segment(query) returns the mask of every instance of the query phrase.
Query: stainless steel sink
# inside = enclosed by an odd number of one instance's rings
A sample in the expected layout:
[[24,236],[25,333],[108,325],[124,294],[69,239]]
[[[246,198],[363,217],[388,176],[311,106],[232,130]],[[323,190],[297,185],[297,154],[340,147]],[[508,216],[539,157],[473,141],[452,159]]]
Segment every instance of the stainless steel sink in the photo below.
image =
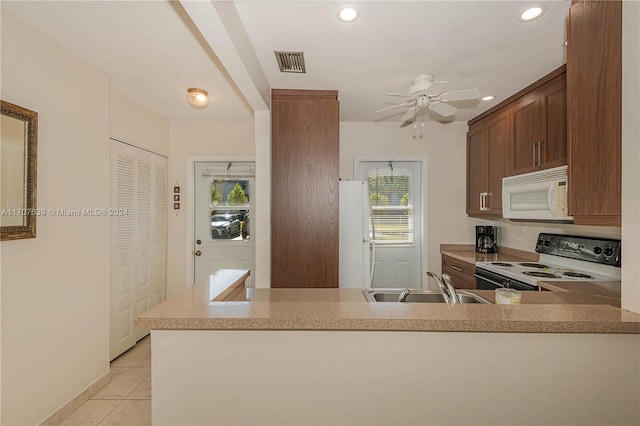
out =
[[[374,288],[362,290],[367,301],[372,302],[398,302],[399,297],[404,289],[400,288]],[[405,302],[410,303],[445,303],[443,296],[438,290],[410,289],[410,293],[405,297]],[[461,303],[474,303],[493,304],[490,300],[471,292],[461,290],[456,292],[458,295]]]

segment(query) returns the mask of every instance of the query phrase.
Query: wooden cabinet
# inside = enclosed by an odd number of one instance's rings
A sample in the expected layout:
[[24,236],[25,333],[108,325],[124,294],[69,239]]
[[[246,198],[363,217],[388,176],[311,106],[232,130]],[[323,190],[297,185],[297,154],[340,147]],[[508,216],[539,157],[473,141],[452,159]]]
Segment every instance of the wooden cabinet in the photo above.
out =
[[476,284],[474,275],[475,273],[475,265],[476,264],[462,261],[450,256],[443,254],[442,257],[442,273],[450,275],[455,288],[464,289],[476,289]]
[[523,95],[506,108],[513,113],[513,129],[514,163],[511,173],[515,175],[558,166],[566,164],[567,141],[566,75],[563,67],[548,75],[542,82],[536,82],[541,85]]
[[474,216],[500,216],[502,212],[502,178],[510,176],[558,166],[566,164],[567,152],[567,136],[566,68],[564,65],[492,108],[469,121],[469,131],[467,137],[467,214]]
[[338,287],[339,264],[338,241],[339,133],[339,104],[336,91],[278,90],[272,91],[272,145],[271,248],[272,259],[271,268],[271,287]]
[[493,115],[470,126],[467,139],[467,213],[471,215],[502,215],[502,178],[508,174],[510,169],[511,141],[511,117],[505,113]]
[[575,224],[621,226],[621,176],[622,52],[622,2],[618,0],[574,0],[569,12],[568,23],[567,71],[568,121],[569,133],[568,148],[569,211],[574,218]]

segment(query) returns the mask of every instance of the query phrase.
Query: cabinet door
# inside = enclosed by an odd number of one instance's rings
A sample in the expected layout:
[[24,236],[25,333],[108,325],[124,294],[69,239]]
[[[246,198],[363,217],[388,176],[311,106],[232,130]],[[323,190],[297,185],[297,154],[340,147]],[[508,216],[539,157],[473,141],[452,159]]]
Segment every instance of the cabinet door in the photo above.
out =
[[483,123],[470,128],[467,137],[467,214],[482,214],[487,213],[481,209],[483,193],[487,192],[487,165],[488,159],[486,151],[485,137],[486,131]]
[[271,280],[272,287],[338,287],[338,232],[339,128],[339,105],[336,91],[291,91],[290,95],[274,89],[272,97],[272,175],[271,230],[272,263]]
[[566,75],[565,72],[540,88],[540,98],[542,109],[542,127],[545,132],[542,142],[540,169],[555,167],[567,164],[567,104]]
[[575,224],[609,225],[620,226],[621,218],[621,143],[622,19],[622,1],[574,1],[570,10],[569,43],[567,51],[567,86],[569,122],[568,161],[569,185],[569,213],[573,216]]
[[514,141],[513,145],[514,151],[514,174],[525,173],[534,169],[539,165],[542,136],[542,127],[540,97],[538,92],[534,91],[521,97],[510,108],[513,114],[514,136]]
[[472,289],[476,289],[475,276],[474,278],[475,270],[475,264],[461,261],[449,256],[442,254],[442,273],[450,275],[453,284],[455,288]]
[[563,72],[515,101],[509,108],[513,113],[514,143],[514,167],[511,174],[520,174],[560,166],[566,164],[567,153],[567,142],[566,73]]
[[502,213],[502,178],[511,174],[512,166],[512,135],[511,114],[506,110],[487,123],[488,163],[488,213],[494,215]]

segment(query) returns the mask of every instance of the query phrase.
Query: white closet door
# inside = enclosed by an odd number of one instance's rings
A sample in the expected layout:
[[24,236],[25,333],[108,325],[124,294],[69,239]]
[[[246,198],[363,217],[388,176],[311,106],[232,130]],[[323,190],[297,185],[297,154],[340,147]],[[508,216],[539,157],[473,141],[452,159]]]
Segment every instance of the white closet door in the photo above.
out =
[[111,260],[112,268],[111,343],[111,360],[135,344],[135,342],[146,335],[149,331],[134,328],[134,321],[137,316],[165,299],[166,276],[167,170],[167,159],[113,140],[111,140],[111,163],[112,175],[111,179],[112,219],[112,251]]

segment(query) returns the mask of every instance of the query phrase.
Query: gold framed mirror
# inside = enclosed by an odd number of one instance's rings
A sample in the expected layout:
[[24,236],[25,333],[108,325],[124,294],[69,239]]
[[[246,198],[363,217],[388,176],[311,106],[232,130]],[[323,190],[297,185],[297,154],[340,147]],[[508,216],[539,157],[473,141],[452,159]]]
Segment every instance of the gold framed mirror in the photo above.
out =
[[0,240],[12,240],[36,237],[36,219],[39,214],[36,204],[37,133],[38,113],[2,100],[1,104],[0,169]]

